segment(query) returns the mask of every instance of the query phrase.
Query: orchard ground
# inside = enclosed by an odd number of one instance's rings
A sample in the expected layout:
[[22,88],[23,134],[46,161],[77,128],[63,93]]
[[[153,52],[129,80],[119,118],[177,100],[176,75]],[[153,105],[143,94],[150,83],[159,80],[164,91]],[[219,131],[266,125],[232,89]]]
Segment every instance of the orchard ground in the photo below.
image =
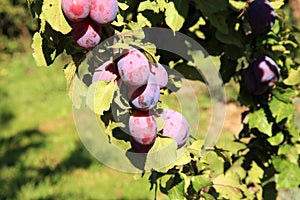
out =
[[[63,69],[63,63],[57,62],[56,67],[46,68],[37,68],[29,50],[24,53],[16,53],[5,58],[1,58],[0,81],[1,98],[0,109],[1,118],[0,151],[0,168],[1,172],[0,181],[0,199],[153,199],[154,191],[149,192],[149,184],[147,178],[143,178],[138,174],[128,174],[113,170],[98,162],[83,146],[76,131],[73,119],[71,102],[66,92],[66,84]],[[245,109],[240,107],[233,101],[238,93],[238,88],[232,84],[226,88],[227,102],[227,113],[223,131],[218,143],[219,147],[234,149],[238,144],[233,142],[234,137],[242,128],[240,123],[241,114]],[[196,92],[201,109],[200,126],[206,128],[210,120],[210,97],[203,83],[192,83],[193,87],[197,88]],[[158,199],[165,199],[165,195],[158,195]]]

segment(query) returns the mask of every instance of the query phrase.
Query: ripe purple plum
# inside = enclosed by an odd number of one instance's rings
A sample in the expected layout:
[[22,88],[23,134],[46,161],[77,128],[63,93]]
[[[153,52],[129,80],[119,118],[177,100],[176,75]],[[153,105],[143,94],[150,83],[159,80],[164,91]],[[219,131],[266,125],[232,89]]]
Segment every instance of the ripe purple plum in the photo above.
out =
[[62,9],[65,15],[69,20],[74,22],[83,20],[84,18],[88,17],[88,16],[90,12],[90,0],[63,0],[61,1]]
[[92,83],[96,82],[97,81],[102,81],[109,82],[113,80],[117,80],[118,75],[117,74],[117,69],[115,63],[112,61],[106,61],[97,68],[94,73],[92,77]]
[[159,63],[158,63],[156,67],[155,65],[151,63],[149,64],[150,68],[150,76],[153,76],[157,83],[159,84],[160,88],[163,88],[167,86],[168,80],[168,74],[165,68]]
[[72,26],[72,33],[71,31],[72,36],[76,42],[79,46],[86,49],[90,49],[94,47],[100,42],[101,38],[102,37],[100,35],[101,31],[100,27],[87,18],[83,20],[78,22],[74,22]]
[[146,84],[149,78],[150,74],[149,64],[147,59],[144,54],[143,54],[138,50],[134,48],[132,48],[128,50],[128,52],[117,62],[118,71],[122,80],[126,84],[130,86],[137,87],[144,86],[142,85]]
[[188,122],[183,115],[178,112],[175,111],[170,109],[164,109],[163,113],[160,116],[165,122],[164,126],[162,130],[162,135],[166,136],[171,137],[177,142],[178,147],[180,147],[184,145],[188,139],[190,134],[190,126]]
[[264,93],[268,90],[268,88],[273,86],[277,83],[280,76],[280,70],[275,61],[270,58],[270,57],[263,55],[250,64],[244,75],[244,81],[247,88],[249,92],[255,95],[260,95]]
[[276,16],[275,12],[268,0],[255,0],[250,3],[248,8],[246,17],[252,29],[253,33],[258,34],[262,34],[266,33],[270,31],[272,26],[274,25]]
[[136,89],[131,87],[129,87],[129,95],[131,104],[137,109],[142,111],[146,111],[151,109],[155,107],[157,104],[159,100],[160,96],[160,87],[157,83],[149,81],[147,84],[140,87]]
[[157,132],[157,124],[154,116],[152,115],[148,112],[134,111],[130,117],[129,120],[129,128],[130,134],[133,140],[138,143],[144,145],[149,145],[153,144],[156,138]]
[[90,18],[99,24],[107,24],[111,22],[115,19],[118,12],[118,1],[116,0],[91,0],[90,14]]

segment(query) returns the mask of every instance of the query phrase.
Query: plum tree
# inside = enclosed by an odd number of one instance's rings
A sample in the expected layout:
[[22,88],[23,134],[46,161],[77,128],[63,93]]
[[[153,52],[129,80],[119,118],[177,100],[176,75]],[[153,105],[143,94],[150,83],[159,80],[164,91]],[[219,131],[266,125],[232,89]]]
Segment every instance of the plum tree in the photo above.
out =
[[83,20],[78,22],[74,22],[72,25],[72,33],[71,31],[72,36],[76,42],[79,46],[86,49],[90,49],[94,47],[100,42],[101,38],[100,33],[102,32],[101,31],[100,27],[93,23],[90,19],[86,18]]
[[62,9],[66,17],[71,21],[80,21],[87,17],[89,17],[88,16],[90,12],[90,0],[63,0],[61,1]]
[[156,138],[157,130],[157,124],[154,116],[152,115],[148,112],[143,112],[135,110],[132,114],[129,119],[129,131],[131,136],[133,140],[140,144],[144,145],[148,145],[153,144]]
[[90,14],[90,18],[99,24],[106,24],[112,22],[115,18],[117,14],[118,10],[118,1],[116,0],[91,0]]
[[154,108],[157,104],[160,97],[160,87],[157,83],[149,81],[147,84],[140,87],[136,89],[134,88],[135,89],[130,88],[131,91],[129,91],[130,100],[133,106],[138,109],[144,111],[146,111]]
[[111,61],[106,61],[97,68],[94,73],[92,77],[92,81],[93,83],[97,81],[104,81],[109,82],[117,78],[118,77],[117,73],[117,69],[115,63]]
[[174,138],[178,145],[178,147],[180,147],[184,145],[189,137],[190,133],[190,127],[188,122],[183,115],[178,112],[175,111],[170,109],[164,109],[163,113],[160,116],[165,122],[164,126],[162,130],[162,134],[166,136]]
[[263,55],[262,55],[249,65],[249,66],[244,75],[244,79],[246,87],[248,88],[249,92],[255,95],[260,95],[264,93],[269,89],[267,88],[274,86],[278,80],[280,76],[280,70],[276,63],[270,57]]
[[275,12],[268,0],[253,0],[249,5],[246,16],[249,23],[252,29],[253,33],[258,34],[262,34],[268,32],[274,24],[276,16]]
[[158,62],[156,67],[153,63],[151,63],[149,64],[150,68],[150,76],[152,76],[157,80],[155,81],[159,84],[160,88],[163,88],[167,86],[168,80],[168,74],[165,68],[159,63]]
[[125,56],[120,59],[117,64],[118,70],[119,73],[122,80],[123,81],[128,85],[136,87],[142,86],[147,83],[150,74],[149,65],[147,58],[141,52],[134,48],[132,48],[128,50],[128,51],[125,55]]

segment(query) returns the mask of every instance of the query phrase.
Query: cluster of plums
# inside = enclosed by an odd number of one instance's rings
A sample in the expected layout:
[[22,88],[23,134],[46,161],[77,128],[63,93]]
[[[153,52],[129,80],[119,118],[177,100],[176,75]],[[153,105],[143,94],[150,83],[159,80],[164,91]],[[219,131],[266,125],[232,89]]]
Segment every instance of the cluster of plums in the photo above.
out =
[[[275,61],[271,58],[265,55],[260,55],[256,60],[251,63],[245,72],[244,77],[244,81],[247,88],[250,93],[254,95],[260,95],[266,92],[268,88],[274,86],[277,82],[280,76],[280,70]],[[252,29],[252,32],[257,35],[264,34],[270,31],[275,22],[276,15],[274,10],[268,0],[253,0],[248,5],[246,18],[248,21]]]
[[[164,66],[158,63],[156,64],[149,62],[145,55],[142,52],[135,48],[131,47],[116,63],[112,61],[107,61],[96,68],[92,78],[92,82],[101,81],[114,81],[121,88],[125,87],[126,89],[119,90],[125,92],[124,96],[127,96],[132,108],[128,121],[129,135],[130,135],[132,148],[137,152],[147,152],[156,140],[158,131],[160,131],[162,135],[174,138],[177,143],[178,147],[180,147],[185,144],[189,136],[189,124],[182,114],[170,109],[163,109],[162,112],[153,112],[160,98],[160,89],[166,87],[168,82],[168,74]],[[156,119],[157,116],[163,119],[164,123],[162,130],[158,130]]]
[[79,46],[86,49],[90,49],[96,46],[101,40],[101,28],[102,26],[112,22],[115,18],[117,14],[118,10],[118,0],[108,0],[110,1],[104,0],[62,0],[61,2],[63,12],[67,18],[72,22],[72,36],[76,42]]

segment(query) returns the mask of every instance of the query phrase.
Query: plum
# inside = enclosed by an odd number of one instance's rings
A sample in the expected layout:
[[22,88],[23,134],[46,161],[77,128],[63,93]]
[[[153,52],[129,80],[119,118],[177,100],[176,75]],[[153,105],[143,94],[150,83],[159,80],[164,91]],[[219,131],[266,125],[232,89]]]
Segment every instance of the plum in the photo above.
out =
[[115,63],[112,61],[106,61],[97,68],[94,73],[92,77],[92,83],[96,82],[97,81],[102,81],[109,82],[116,79],[118,75],[117,74],[117,69]]
[[188,122],[183,115],[178,112],[175,111],[170,109],[164,109],[163,113],[159,116],[163,119],[164,119],[165,123],[162,130],[162,135],[166,136],[171,137],[177,142],[178,147],[180,147],[184,145],[188,139],[190,134],[190,126]]
[[118,1],[116,0],[91,0],[90,14],[90,18],[99,24],[107,24],[113,21],[116,17],[118,10]]
[[276,16],[275,12],[268,0],[255,0],[250,3],[248,8],[246,17],[251,27],[254,34],[262,34],[266,33],[270,31],[272,26],[274,25]]
[[157,132],[157,124],[154,116],[152,115],[148,112],[143,112],[135,110],[129,118],[129,129],[130,135],[134,141],[140,144],[145,145],[149,145],[153,144],[156,138]]
[[244,77],[244,81],[247,88],[249,92],[255,95],[260,95],[264,93],[268,90],[268,88],[273,86],[277,83],[280,76],[280,70],[275,61],[270,58],[270,57],[263,55],[259,57],[255,60],[255,61],[251,63],[245,72]]
[[136,89],[131,87],[129,87],[129,91],[130,101],[133,106],[137,109],[141,110],[142,111],[146,111],[154,108],[157,104],[159,100],[160,96],[160,87],[157,83],[149,81],[147,84],[140,87]]
[[134,87],[138,87],[142,86],[147,83],[148,80],[150,75],[149,64],[147,59],[144,54],[143,54],[138,50],[134,48],[130,48],[126,54],[117,62],[118,71],[122,80],[126,84]]
[[90,49],[96,47],[94,46],[98,45],[101,39],[101,31],[100,27],[87,18],[83,20],[78,22],[74,22],[72,25],[72,29],[71,33],[73,38],[79,46],[86,49]]
[[159,85],[161,89],[162,88],[163,88],[167,86],[168,80],[168,74],[165,68],[159,63],[158,62],[156,67],[155,65],[151,63],[149,64],[150,68],[150,76],[154,76],[153,77]]
[[62,9],[65,15],[69,20],[74,22],[83,20],[84,18],[88,17],[88,16],[90,12],[90,0],[63,0],[61,1]]

